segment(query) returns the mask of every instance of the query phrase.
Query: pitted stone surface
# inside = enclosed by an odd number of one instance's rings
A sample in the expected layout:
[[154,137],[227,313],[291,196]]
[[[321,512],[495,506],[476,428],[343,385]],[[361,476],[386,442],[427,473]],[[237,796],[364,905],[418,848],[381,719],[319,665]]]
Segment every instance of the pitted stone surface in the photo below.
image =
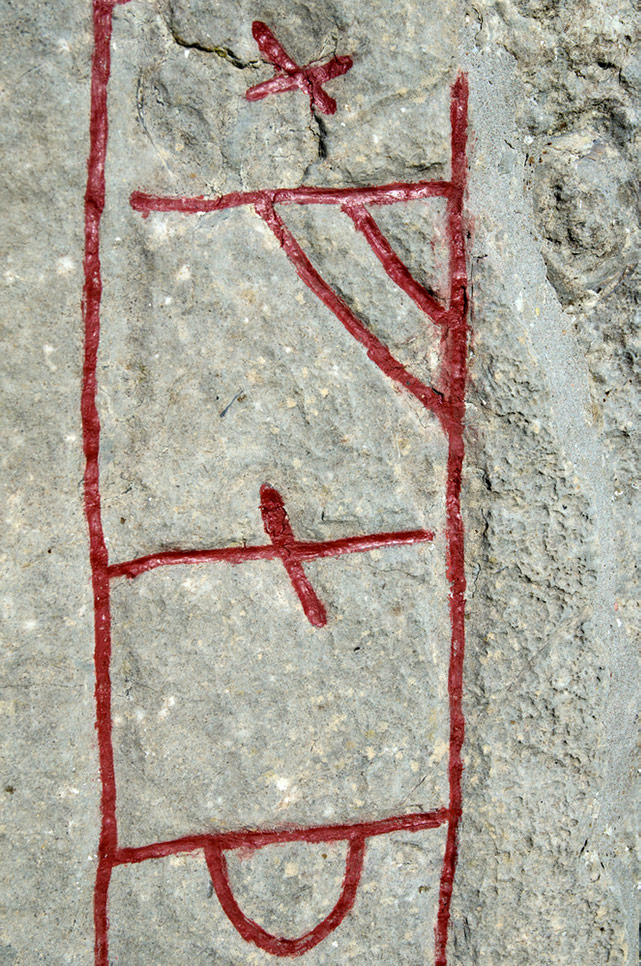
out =
[[[328,613],[326,628],[310,624],[280,559],[170,567],[113,583],[113,721],[121,847],[213,831],[348,822],[437,809],[447,800],[449,624],[445,551],[447,444],[436,418],[390,382],[301,280],[265,222],[249,207],[198,215],[132,210],[131,192],[193,196],[303,185],[356,186],[449,177],[449,88],[460,69],[469,77],[468,288],[471,326],[462,502],[466,534],[467,620],[463,810],[447,952],[447,966],[633,966],[637,961],[633,858],[638,620],[638,144],[639,76],[634,12],[626,0],[564,6],[549,2],[399,3],[213,3],[202,0],[134,0],[114,8],[105,209],[102,225],[102,332],[98,368],[103,516],[111,562],[160,551],[267,544],[259,488],[267,481],[281,493],[297,541],[328,541],[374,532],[430,529],[433,541],[306,562],[306,574]],[[100,820],[98,756],[94,726],[93,607],[82,493],[83,464],[79,404],[82,357],[83,232],[92,42],[90,3],[10,3],[3,65],[4,149],[10,175],[3,187],[3,507],[3,864],[0,963],[94,966],[93,901]],[[241,938],[219,904],[202,850],[116,867],[110,888],[111,964],[181,966],[187,962],[263,966],[279,959]],[[432,964],[445,836],[444,826],[370,838],[355,906],[337,929],[301,959],[315,964]],[[428,384],[437,378],[441,335],[388,277],[341,207],[276,207],[322,275],[407,368]],[[229,882],[243,911],[274,935],[297,936],[314,927],[339,899],[349,849],[340,841],[274,844],[227,852]],[[448,248],[444,201],[435,198],[376,210],[376,221],[416,279],[442,300],[448,296]],[[352,69],[324,86],[338,104],[333,116],[314,112],[300,90],[249,103],[244,92],[275,73],[261,58],[250,25],[264,20],[300,66],[350,54]]]

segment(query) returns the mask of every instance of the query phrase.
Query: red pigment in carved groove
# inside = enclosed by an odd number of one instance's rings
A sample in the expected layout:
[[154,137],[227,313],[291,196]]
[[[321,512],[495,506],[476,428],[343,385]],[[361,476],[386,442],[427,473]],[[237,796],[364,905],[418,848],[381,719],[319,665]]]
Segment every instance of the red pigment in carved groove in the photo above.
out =
[[330,115],[336,112],[336,101],[323,91],[322,84],[349,71],[354,64],[349,56],[335,57],[323,65],[315,65],[309,64],[301,69],[287,53],[266,24],[256,20],[252,25],[252,32],[261,52],[277,70],[274,77],[247,90],[246,99],[250,101],[259,100],[271,94],[300,89],[310,97],[310,110]]
[[447,942],[453,884],[458,856],[458,830],[461,814],[462,749],[465,725],[462,702],[463,668],[465,641],[465,603],[464,532],[460,502],[461,483],[464,454],[463,425],[467,364],[467,301],[466,230],[463,220],[463,195],[466,183],[467,167],[466,155],[468,90],[467,78],[460,74],[452,88],[451,109],[451,178],[457,192],[448,200],[447,225],[450,255],[450,292],[449,309],[451,316],[445,346],[444,372],[447,383],[446,392],[455,416],[448,428],[448,462],[446,496],[447,532],[447,574],[450,585],[451,648],[448,681],[450,716],[450,751],[449,758],[450,814],[440,886],[439,909],[436,928],[435,966],[447,966]]
[[388,275],[436,325],[446,325],[449,320],[449,313],[426,288],[416,281],[393,249],[363,204],[346,203],[341,206],[343,211],[352,219],[356,227],[364,236]]
[[424,181],[426,182],[404,183],[394,182],[386,185],[376,186],[337,188],[306,186],[294,188],[265,189],[246,192],[233,192],[213,198],[158,196],[139,191],[132,192],[130,199],[131,207],[146,216],[152,211],[191,213],[206,213],[265,202],[276,205],[301,204],[332,204],[341,206],[351,202],[364,205],[387,205],[436,197],[448,198],[458,194],[460,189],[445,181]]
[[[109,578],[124,577],[133,578],[161,566],[195,564],[210,562],[222,562],[237,564],[255,560],[275,560],[280,558],[280,551],[272,544],[263,545],[192,550],[164,551],[108,566]],[[357,536],[324,541],[295,541],[290,550],[291,556],[301,562],[332,557],[355,552],[364,552],[385,547],[405,545],[434,540],[434,532],[425,530],[410,530]]]
[[[466,76],[460,75],[453,86],[451,102],[451,188],[447,202],[447,232],[450,256],[450,294],[442,371],[445,385],[442,397],[413,377],[367,329],[318,273],[275,211],[271,199],[263,199],[254,206],[272,230],[303,281],[336,316],[350,333],[367,348],[369,356],[385,374],[408,389],[425,407],[438,415],[448,438],[448,461],[446,495],[447,574],[450,587],[449,601],[450,607],[451,639],[448,685],[450,716],[450,755],[449,760],[450,814],[439,896],[439,908],[435,933],[435,966],[445,966],[452,891],[458,852],[458,829],[461,813],[462,745],[464,738],[464,717],[462,709],[462,682],[465,639],[464,624],[465,593],[464,552],[464,535],[460,504],[461,479],[464,454],[463,427],[467,349],[467,278],[463,200],[467,169],[466,151],[468,87]],[[399,272],[399,260],[373,222],[356,214],[355,226],[362,231],[388,274],[406,290],[415,281],[409,273]]]
[[163,565],[190,564],[209,562],[222,562],[237,564],[252,560],[281,560],[296,592],[306,615],[312,624],[319,627],[324,626],[327,620],[325,608],[315,593],[301,565],[304,561],[366,551],[388,546],[406,545],[432,540],[434,535],[431,531],[420,530],[373,534],[320,542],[301,542],[296,540],[287,516],[282,498],[275,489],[265,484],[261,489],[261,511],[265,529],[272,541],[271,545],[217,548],[191,551],[167,551],[108,566],[109,578],[124,576],[132,578]]
[[[449,813],[445,808],[429,813],[416,813],[378,821],[300,829],[234,832],[186,837],[162,843],[158,842],[147,846],[118,850],[114,864],[132,864],[173,854],[204,850],[212,881],[223,910],[242,937],[274,955],[295,956],[305,953],[319,943],[338,927],[353,905],[361,875],[367,838],[403,830],[413,832],[429,828],[436,828],[448,821]],[[273,936],[244,914],[237,903],[230,886],[224,852],[236,849],[253,850],[270,845],[297,841],[310,843],[347,841],[346,871],[339,899],[326,918],[309,932],[295,939]]]
[[[189,213],[215,210],[249,203],[250,197],[254,202],[254,207],[273,232],[302,280],[335,315],[351,335],[365,347],[369,358],[390,378],[400,384],[416,397],[425,407],[438,415],[445,428],[451,419],[450,407],[442,394],[427,386],[414,376],[391,354],[389,350],[363,323],[316,270],[274,208],[274,203],[307,203],[293,198],[294,188],[279,201],[280,192],[255,192],[247,195],[225,196],[210,201],[196,198],[165,199],[134,193],[131,197],[131,206],[145,214],[152,210],[168,211],[172,210]],[[375,232],[369,227],[363,232],[388,274],[396,281],[399,276],[399,267],[402,263],[376,225]],[[422,309],[428,294],[403,265],[402,286]],[[315,193],[313,203],[340,203],[345,208],[345,193],[324,192],[327,197]],[[442,321],[444,310],[430,295],[429,317],[436,315],[438,322]],[[392,201],[397,201],[402,185],[394,184],[387,187]],[[447,192],[449,201],[461,201],[461,189],[456,185],[454,190]],[[352,199],[358,196],[356,189],[350,189]],[[365,229],[365,223],[357,215],[360,225]],[[433,187],[434,183],[425,183],[424,187]],[[379,194],[375,196],[379,202],[384,196]],[[420,290],[423,297],[417,301]]]
[[276,489],[264,484],[260,489],[261,499],[261,513],[265,530],[278,553],[308,619],[314,626],[321,627],[327,623],[327,614],[324,606],[317,596],[300,562],[293,554],[295,547],[295,538],[285,510],[282,498]]
[[100,259],[100,223],[105,201],[105,163],[108,133],[107,90],[110,71],[110,51],[113,4],[104,0],[93,0],[94,43],[91,76],[90,144],[85,202],[85,237],[83,315],[85,333],[81,406],[83,446],[85,456],[84,501],[89,533],[91,570],[94,601],[94,651],[96,718],[101,784],[101,827],[94,899],[95,955],[96,966],[108,966],[108,933],[107,900],[114,855],[117,847],[116,792],[111,731],[111,684],[110,680],[111,626],[107,548],[105,543],[100,511],[99,454],[100,423],[96,403],[96,375],[100,328],[100,306],[102,290]]
[[368,357],[391,379],[401,385],[419,400],[425,408],[433,412],[446,424],[450,421],[449,408],[444,396],[422,382],[408,371],[390,352],[387,348],[363,323],[315,269],[292,234],[286,227],[269,202],[262,202],[254,206],[257,212],[271,229],[285,252],[294,265],[300,278],[335,315],[351,335],[366,348]]
[[[107,139],[107,88],[110,66],[111,15],[114,4],[128,0],[93,0],[94,44],[92,63],[90,149],[85,207],[85,281],[83,303],[85,342],[81,407],[85,458],[85,508],[88,522],[95,616],[96,720],[100,761],[102,819],[94,900],[96,966],[108,966],[107,932],[107,896],[113,866],[197,848],[205,850],[220,901],[231,922],[244,937],[276,955],[300,955],[334,930],[354,902],[366,838],[400,829],[411,831],[448,824],[436,929],[436,966],[445,966],[452,886],[457,862],[457,834],[461,811],[462,747],[464,724],[461,701],[464,642],[464,604],[463,529],[460,506],[467,337],[465,230],[462,205],[466,179],[467,81],[460,75],[451,91],[452,167],[451,181],[341,189],[315,188],[283,189],[231,194],[217,199],[190,198],[169,199],[134,193],[130,202],[146,216],[151,210],[201,212],[252,204],[271,227],[304,283],[327,305],[382,371],[438,415],[448,439],[446,506],[447,573],[450,586],[451,644],[448,683],[450,715],[449,807],[433,813],[404,816],[348,826],[322,826],[310,829],[245,831],[208,836],[196,836],[134,849],[118,849],[117,841],[111,718],[109,579],[123,575],[132,576],[163,564],[221,559],[234,563],[246,559],[282,559],[286,551],[295,562],[432,537],[425,531],[371,535],[321,543],[298,543],[282,525],[286,519],[281,501],[271,493],[264,502],[266,528],[272,540],[271,546],[157,554],[109,567],[101,520],[98,464],[100,427],[96,405],[96,376],[101,292],[99,230],[105,195],[104,170]],[[387,273],[444,332],[443,392],[439,394],[413,377],[366,328],[322,278],[275,213],[274,204],[340,204],[366,238]],[[343,891],[335,909],[313,931],[294,941],[272,936],[245,916],[232,895],[222,852],[234,848],[254,848],[285,841],[334,841],[343,839],[349,847]],[[364,207],[439,196],[446,198],[450,255],[450,297],[447,309],[439,306],[400,261]]]

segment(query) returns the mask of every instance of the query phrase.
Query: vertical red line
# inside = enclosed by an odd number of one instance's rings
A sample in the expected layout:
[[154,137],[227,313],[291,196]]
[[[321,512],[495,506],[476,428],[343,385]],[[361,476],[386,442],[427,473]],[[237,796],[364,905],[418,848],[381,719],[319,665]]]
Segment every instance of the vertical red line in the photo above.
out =
[[93,0],[94,41],[91,76],[90,145],[85,203],[85,231],[84,284],[82,308],[85,332],[81,408],[83,447],[85,456],[84,503],[88,526],[94,609],[94,651],[96,719],[101,787],[101,826],[94,898],[95,966],[108,966],[108,935],[107,898],[115,851],[117,847],[116,796],[111,727],[111,694],[110,671],[111,644],[108,557],[101,519],[99,477],[100,424],[96,401],[97,381],[96,375],[100,330],[100,308],[102,289],[100,258],[100,223],[105,201],[105,162],[108,136],[107,89],[110,71],[110,50],[113,4],[104,0]]
[[448,457],[446,499],[447,576],[450,586],[449,600],[451,631],[451,642],[448,684],[450,720],[449,786],[450,794],[449,817],[444,860],[440,884],[439,905],[435,935],[435,966],[446,966],[447,944],[452,892],[458,854],[458,829],[461,813],[462,749],[464,737],[464,719],[462,705],[462,690],[465,637],[465,605],[464,534],[460,498],[464,450],[463,427],[468,339],[466,250],[463,205],[467,171],[466,153],[468,85],[465,75],[459,75],[452,89],[451,112],[452,183],[456,190],[448,201],[448,236],[450,251],[450,321],[444,345],[444,370],[447,383],[446,394],[452,417],[446,428],[448,437]]

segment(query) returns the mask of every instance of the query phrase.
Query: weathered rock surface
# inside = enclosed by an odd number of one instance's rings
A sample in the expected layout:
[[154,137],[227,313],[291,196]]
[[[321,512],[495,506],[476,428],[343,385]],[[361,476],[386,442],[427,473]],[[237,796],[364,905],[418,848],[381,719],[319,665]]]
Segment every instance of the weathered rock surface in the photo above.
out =
[[[131,192],[194,196],[302,185],[355,186],[450,177],[449,89],[460,69],[469,77],[468,273],[471,327],[462,497],[467,583],[463,810],[447,952],[448,966],[631,966],[638,961],[634,902],[635,714],[638,701],[639,97],[638,23],[627,0],[561,5],[553,2],[397,3],[214,3],[203,0],[133,0],[114,9],[105,210],[102,223],[102,337],[98,366],[103,521],[112,563],[175,548],[243,547],[266,543],[259,488],[267,482],[281,492],[297,540],[328,541],[365,533],[429,529],[434,540],[308,562],[305,570],[329,617],[325,629],[311,626],[279,560],[167,568],[113,583],[113,719],[120,845],[129,847],[211,831],[351,822],[437,809],[448,799],[448,620],[445,545],[447,446],[437,420],[387,379],[300,279],[266,224],[248,207],[201,215],[133,211]],[[3,917],[0,964],[94,964],[93,900],[100,819],[100,787],[94,718],[93,609],[82,483],[84,469],[80,415],[84,218],[92,39],[90,3],[8,3],[2,72],[3,112],[3,480]],[[111,962],[131,966],[269,963],[274,957],[242,939],[218,904],[201,851],[117,867],[110,886]],[[371,838],[355,906],[336,931],[302,958],[312,964],[432,964],[445,828]],[[318,269],[404,366],[427,383],[437,378],[440,335],[383,271],[340,207],[286,207],[279,213]],[[243,911],[274,935],[297,936],[313,928],[339,898],[348,847],[342,842],[291,843],[228,853],[229,879]],[[377,210],[376,220],[416,278],[445,300],[448,264],[444,203],[434,199]],[[254,19],[266,22],[299,65],[350,54],[353,68],[325,85],[338,110],[323,116],[300,89],[248,102],[245,91],[272,76],[250,31]]]

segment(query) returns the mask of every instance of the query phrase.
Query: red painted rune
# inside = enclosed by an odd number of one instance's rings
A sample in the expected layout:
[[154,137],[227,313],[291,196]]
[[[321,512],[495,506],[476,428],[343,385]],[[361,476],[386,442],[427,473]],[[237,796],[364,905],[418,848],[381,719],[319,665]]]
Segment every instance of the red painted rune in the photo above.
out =
[[323,65],[309,64],[301,68],[293,60],[275,37],[267,25],[257,20],[252,25],[252,32],[262,54],[277,69],[274,77],[250,88],[246,93],[247,100],[254,101],[262,99],[269,95],[299,89],[309,96],[311,110],[326,114],[334,114],[337,108],[336,101],[323,90],[322,84],[349,71],[354,63],[349,56],[334,57]]
[[[270,229],[301,281],[362,348],[362,365],[376,367],[405,399],[413,398],[437,421],[447,444],[444,541],[451,631],[447,675],[449,725],[448,798],[431,811],[396,812],[366,821],[278,828],[207,829],[169,840],[128,847],[119,836],[112,708],[112,616],[110,598],[112,581],[139,575],[165,565],[240,564],[249,561],[276,561],[283,565],[309,622],[320,628],[327,623],[327,613],[304,570],[306,561],[433,539],[431,531],[420,530],[359,534],[323,542],[296,539],[280,493],[267,483],[260,488],[260,511],[269,543],[188,550],[164,550],[123,562],[111,562],[101,514],[100,421],[97,401],[102,298],[101,221],[107,195],[105,176],[109,122],[107,100],[110,69],[113,6],[127,0],[93,0],[94,35],[88,175],[85,199],[85,279],[83,305],[85,336],[81,410],[85,459],[84,496],[89,535],[94,607],[96,721],[101,782],[101,823],[94,894],[95,966],[109,966],[109,887],[115,868],[188,852],[201,852],[221,907],[241,937],[274,956],[300,956],[334,932],[354,907],[368,841],[377,836],[447,827],[434,936],[434,966],[446,966],[451,902],[458,852],[458,830],[462,812],[463,670],[465,643],[465,600],[464,533],[461,505],[468,328],[466,248],[468,235],[463,208],[467,179],[467,78],[461,73],[452,85],[450,108],[451,173],[448,179],[341,187],[313,186],[262,189],[210,197],[161,196],[135,191],[130,206],[147,218],[152,211],[196,215],[246,207]],[[321,274],[276,210],[288,205],[334,205],[367,243],[387,276],[422,310],[426,323],[440,330],[440,367],[432,386],[413,374]],[[300,937],[284,937],[268,932],[244,913],[233,894],[225,853],[287,843],[343,842],[346,847],[345,874],[337,903],[322,921]],[[376,222],[378,208],[441,197],[446,203],[446,235],[449,253],[449,296],[441,302],[412,275]],[[351,68],[350,57],[335,58],[321,66],[297,67],[263,22],[254,22],[252,31],[261,51],[277,69],[274,78],[247,91],[249,101],[297,88],[309,95],[311,109],[333,114],[337,107],[321,85]]]
[[259,560],[281,560],[308,619],[314,626],[321,627],[328,623],[325,607],[318,598],[303,569],[303,563],[312,560],[339,556],[350,553],[370,551],[388,546],[400,546],[434,540],[434,532],[427,530],[413,530],[375,533],[323,541],[300,541],[295,538],[280,492],[265,483],[260,490],[261,499],[260,508],[265,531],[270,538],[272,544],[236,547],[222,547],[200,550],[176,550],[160,552],[109,566],[108,573],[110,578],[123,577],[133,578],[161,566],[184,564],[223,562],[236,565],[245,562]]

